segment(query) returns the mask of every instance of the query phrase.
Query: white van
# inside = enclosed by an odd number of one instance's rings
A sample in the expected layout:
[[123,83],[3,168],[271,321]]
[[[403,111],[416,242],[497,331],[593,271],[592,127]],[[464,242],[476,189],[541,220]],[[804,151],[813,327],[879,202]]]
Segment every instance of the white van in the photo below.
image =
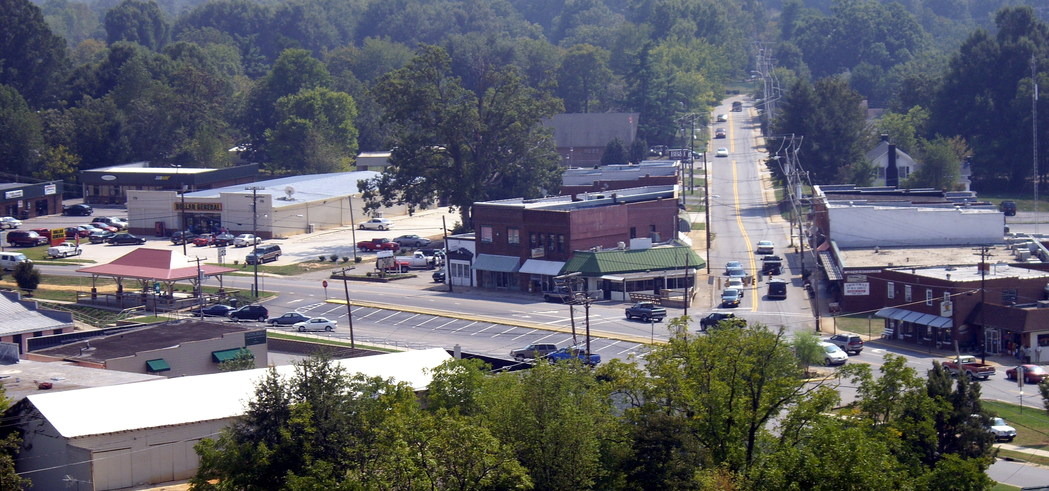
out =
[[12,270],[20,263],[27,262],[31,262],[23,253],[3,252],[0,255],[0,266],[5,270]]

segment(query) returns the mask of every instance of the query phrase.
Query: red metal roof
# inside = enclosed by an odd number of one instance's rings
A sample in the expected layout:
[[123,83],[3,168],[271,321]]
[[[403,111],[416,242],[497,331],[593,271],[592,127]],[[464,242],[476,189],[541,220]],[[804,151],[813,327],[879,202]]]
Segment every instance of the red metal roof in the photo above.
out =
[[[96,265],[78,269],[77,272],[89,273],[98,275],[130,278],[173,281],[195,278],[199,272],[196,262],[190,262],[188,258],[170,250],[166,250],[146,248],[138,248],[107,264]],[[201,264],[200,268],[206,276],[216,275],[236,271],[236,269],[219,266]]]

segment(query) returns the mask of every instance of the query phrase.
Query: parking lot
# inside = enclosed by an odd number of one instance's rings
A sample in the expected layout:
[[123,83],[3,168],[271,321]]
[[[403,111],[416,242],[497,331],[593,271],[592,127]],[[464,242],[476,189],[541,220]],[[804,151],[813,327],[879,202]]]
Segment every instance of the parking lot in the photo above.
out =
[[[413,216],[389,217],[394,223],[393,229],[384,231],[356,230],[349,226],[340,228],[301,234],[284,239],[274,239],[263,242],[281,245],[283,255],[276,261],[267,264],[283,265],[316,259],[321,256],[353,257],[354,242],[381,237],[392,238],[406,234],[413,234],[436,239],[443,235],[442,216],[450,227],[459,221],[459,214],[449,212],[447,208],[416,212]],[[126,209],[111,207],[95,207],[95,214],[91,217],[54,215],[23,220],[20,229],[57,228],[88,224],[94,216],[110,216],[127,217]],[[218,248],[212,246],[200,247],[188,243],[185,254],[191,259],[202,258],[205,262],[231,265],[235,262],[243,264],[246,255],[252,251],[251,247],[225,247],[225,258],[220,261]],[[102,244],[91,244],[82,239],[83,254],[78,258],[106,264],[128,252],[135,246],[118,246]],[[183,250],[181,245],[175,245],[166,237],[147,236],[145,247]],[[372,257],[375,253],[360,253],[366,258]],[[9,247],[5,239],[3,245],[5,249],[18,249]],[[8,231],[3,230],[0,236],[5,236]]]

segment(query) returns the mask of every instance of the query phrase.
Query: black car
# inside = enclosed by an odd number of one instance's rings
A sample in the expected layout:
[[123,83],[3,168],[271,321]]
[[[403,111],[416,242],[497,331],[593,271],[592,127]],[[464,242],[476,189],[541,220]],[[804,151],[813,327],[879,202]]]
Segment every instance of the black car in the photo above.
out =
[[234,235],[227,233],[221,233],[214,236],[213,243],[216,247],[223,246],[228,246],[233,245],[235,237]]
[[109,239],[116,235],[115,233],[103,230],[99,230],[97,231],[93,231],[88,237],[90,242],[94,244],[98,244],[105,243]]
[[258,305],[247,305],[230,312],[228,315],[230,319],[239,320],[256,320],[263,323],[268,317],[268,312],[265,307]]
[[84,204],[72,204],[74,205],[64,206],[63,209],[63,214],[70,216],[89,216],[93,214],[93,209],[90,205]]
[[722,320],[730,319],[734,319],[737,317],[732,313],[728,313],[714,312],[702,318],[700,322],[702,328],[705,329],[709,327],[713,327],[718,325]]
[[270,326],[283,325],[293,325],[300,322],[306,322],[311,318],[297,312],[290,312],[277,317],[270,318],[266,321]]
[[444,268],[439,270],[435,271],[432,275],[433,282],[444,283],[446,275]]
[[200,314],[202,312],[204,316],[228,317],[230,312],[235,308],[224,304],[216,304],[214,305],[207,306],[202,309],[197,309],[193,312]]
[[140,237],[127,233],[120,233],[114,235],[106,240],[106,242],[112,245],[140,245],[145,244],[146,240],[145,238]]
[[1017,207],[1015,201],[1003,201],[1000,203],[999,210],[1003,212],[1005,216],[1015,216],[1017,211]]
[[184,243],[189,243],[193,241],[198,235],[185,231],[177,231],[172,234],[171,238],[171,242],[176,245],[180,245]]

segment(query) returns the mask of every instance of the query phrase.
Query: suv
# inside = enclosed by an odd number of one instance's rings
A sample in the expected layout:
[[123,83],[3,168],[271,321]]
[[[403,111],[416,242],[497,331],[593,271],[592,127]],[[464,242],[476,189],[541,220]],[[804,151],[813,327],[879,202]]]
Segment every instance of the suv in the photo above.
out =
[[171,236],[171,242],[176,245],[180,245],[184,243],[188,243],[193,241],[197,237],[196,234],[186,231],[175,231]]
[[279,245],[271,244],[267,245],[258,245],[253,252],[246,255],[245,262],[250,265],[259,264],[263,264],[270,261],[276,261],[278,257],[283,253]]
[[858,354],[862,351],[864,343],[863,342],[859,335],[851,334],[837,334],[827,339],[827,342],[837,345],[840,348],[847,353],[853,353]]
[[528,346],[520,349],[511,351],[509,355],[517,361],[523,361],[531,359],[543,358],[559,349],[555,344],[532,344]]
[[264,307],[260,305],[247,305],[230,312],[228,315],[231,320],[256,320],[263,323],[268,317],[268,310]]
[[1005,216],[1015,216],[1017,211],[1017,207],[1015,201],[1003,201],[1000,203],[999,210],[1003,212]]
[[32,230],[14,230],[7,233],[6,238],[9,245],[14,246],[32,247],[47,244],[49,239]]

